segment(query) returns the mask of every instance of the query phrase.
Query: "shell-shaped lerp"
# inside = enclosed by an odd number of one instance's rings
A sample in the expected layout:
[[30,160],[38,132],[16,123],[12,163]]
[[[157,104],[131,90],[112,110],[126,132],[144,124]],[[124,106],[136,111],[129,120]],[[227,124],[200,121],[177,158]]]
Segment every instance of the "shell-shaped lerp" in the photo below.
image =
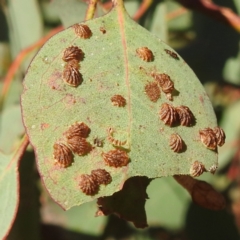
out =
[[112,179],[112,178],[109,172],[108,172],[104,169],[95,169],[97,170],[93,170],[92,169],[91,174],[95,180],[99,185],[102,184],[106,185],[110,183],[111,183]]
[[216,140],[214,131],[210,128],[206,128],[204,129],[199,131],[201,141],[204,145],[205,146],[210,149],[213,150],[215,150],[217,146],[217,142]]
[[71,27],[73,27],[76,34],[78,36],[81,38],[86,39],[90,38],[92,35],[92,33],[90,29],[87,25],[83,24],[75,24]]
[[69,85],[75,87],[79,86],[82,82],[82,76],[78,69],[78,68],[75,67],[70,64],[67,64],[64,68],[63,74],[62,77],[63,75],[63,80]]
[[191,165],[190,170],[190,175],[193,177],[197,177],[201,175],[202,173],[206,171],[205,167],[201,162],[197,161],[196,161]]
[[84,174],[80,176],[79,182],[79,186],[82,192],[86,194],[87,195],[94,195],[98,192],[99,188],[99,185],[95,179],[92,175]]
[[124,107],[126,104],[126,99],[122,96],[118,94],[115,95],[111,97],[111,101],[114,107],[115,106],[120,107]]
[[225,134],[222,128],[218,127],[215,127],[213,130],[213,131],[215,134],[215,138],[218,146],[222,146],[225,142],[225,138],[226,138]]
[[76,136],[83,138],[87,138],[90,132],[90,129],[85,123],[81,122],[77,122],[73,124],[72,124],[64,134],[66,137],[66,138],[70,139]]
[[175,108],[171,105],[167,103],[163,103],[161,106],[159,113],[160,118],[165,124],[166,125],[171,126],[175,125],[178,121],[178,116]]
[[190,109],[186,106],[180,105],[182,106],[177,107],[176,110],[178,114],[180,122],[181,125],[184,126],[192,126],[194,123],[194,118],[193,114]]
[[157,74],[155,75],[155,79],[159,84],[161,87],[163,92],[166,93],[172,93],[172,92],[174,89],[174,84],[169,75],[162,73],[164,74]]
[[153,73],[152,75],[158,83],[160,86],[162,90],[165,94],[167,94],[168,99],[171,100],[172,100],[172,93],[174,89],[174,84],[169,75],[165,74],[166,73],[159,74],[155,74]]
[[72,60],[74,60],[81,61],[83,58],[84,54],[82,50],[76,46],[71,46],[67,48],[66,48],[63,54],[63,55],[62,59],[66,62],[68,62]]
[[179,153],[183,151],[184,147],[184,143],[181,137],[177,134],[171,134],[169,144],[170,148],[175,152]]
[[136,52],[138,56],[138,57],[147,62],[153,61],[154,60],[154,56],[152,52],[149,48],[145,47],[141,47],[137,49],[136,48]]
[[111,150],[106,153],[103,153],[103,158],[105,162],[108,166],[115,167],[115,168],[120,167],[126,166],[129,162],[129,158],[126,152],[122,150],[118,149],[114,149],[116,150]]
[[77,70],[81,69],[80,68],[80,65],[78,60],[73,59],[73,60],[68,61],[66,66],[64,67],[71,67],[76,69]]
[[67,140],[67,144],[69,147],[74,153],[79,155],[80,156],[87,154],[91,149],[91,148],[90,144],[85,140],[87,139],[77,136],[73,136],[72,138],[68,138]]
[[158,82],[152,81],[154,82],[150,82],[145,85],[145,92],[146,94],[150,100],[150,101],[155,102],[160,98],[160,89],[157,83]]
[[55,143],[53,147],[54,149],[53,156],[55,160],[56,163],[61,167],[67,167],[71,165],[73,161],[73,155],[70,149],[63,143]]

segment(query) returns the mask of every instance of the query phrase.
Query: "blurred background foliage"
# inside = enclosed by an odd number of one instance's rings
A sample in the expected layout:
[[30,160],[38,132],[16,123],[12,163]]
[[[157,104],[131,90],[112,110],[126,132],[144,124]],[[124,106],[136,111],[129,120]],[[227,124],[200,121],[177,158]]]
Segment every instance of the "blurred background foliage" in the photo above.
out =
[[[38,174],[32,149],[28,148],[20,163],[20,203],[16,218],[7,239],[29,239],[33,240],[42,239],[74,240],[79,239],[87,240],[96,239],[123,239],[130,240],[135,239],[146,240],[150,239],[169,240],[213,240],[240,239],[240,150],[239,146],[240,132],[240,64],[239,37],[240,25],[239,21],[240,5],[240,0],[215,0],[215,4],[231,9],[234,23],[226,25],[213,15],[206,16],[198,11],[197,2],[207,1],[195,1],[196,5],[194,11],[188,9],[179,3],[188,4],[188,0],[171,1],[137,0],[124,1],[129,14],[144,27],[166,42],[178,52],[194,71],[205,87],[214,107],[220,125],[226,132],[226,144],[219,150],[219,169],[215,175],[205,174],[200,178],[211,183],[216,189],[224,194],[228,202],[227,207],[224,211],[216,212],[203,209],[192,203],[188,194],[171,177],[153,180],[147,190],[149,198],[146,204],[146,209],[149,227],[143,230],[135,229],[133,225],[113,215],[108,217],[103,216],[99,217],[94,216],[97,209],[95,202],[88,203],[65,212],[56,204],[52,201],[42,185]],[[77,0],[23,0],[19,1],[9,0],[0,0],[0,87],[1,91],[0,100],[0,150],[5,154],[11,154],[24,133],[24,129],[22,125],[19,99],[21,94],[23,77],[32,58],[39,48],[46,40],[45,36],[58,31],[73,24],[84,20],[88,2]],[[99,2],[95,16],[100,16],[108,12],[111,6],[111,2]],[[0,219],[4,217],[0,211]]]

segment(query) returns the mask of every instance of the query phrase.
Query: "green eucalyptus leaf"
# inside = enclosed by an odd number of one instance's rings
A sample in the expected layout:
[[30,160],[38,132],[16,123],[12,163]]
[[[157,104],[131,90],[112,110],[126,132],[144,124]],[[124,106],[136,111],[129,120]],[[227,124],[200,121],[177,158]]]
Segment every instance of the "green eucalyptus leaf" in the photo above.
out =
[[4,109],[0,118],[0,130],[1,128],[0,135],[0,151],[1,151],[6,154],[10,154],[13,150],[20,137],[21,137],[24,132],[24,128],[22,123],[20,106],[19,105],[15,105]]
[[[53,199],[65,209],[102,197],[111,195],[121,189],[127,179],[136,176],[146,176],[150,178],[154,178],[179,174],[189,174],[190,167],[195,160],[202,162],[207,170],[212,166],[217,164],[217,153],[202,146],[199,136],[199,130],[208,127],[216,127],[216,119],[210,101],[196,76],[181,57],[175,59],[165,52],[166,49],[173,51],[170,47],[133,21],[119,5],[105,16],[85,22],[92,31],[92,36],[88,39],[83,39],[76,36],[72,26],[51,38],[38,53],[30,65],[24,81],[24,91],[22,95],[22,110],[25,127],[36,153],[39,171],[45,185]],[[74,122],[83,122],[89,126],[91,131],[87,140],[92,146],[91,152],[83,156],[74,155],[74,164],[64,169],[56,166],[53,157],[53,144],[63,138],[63,134]],[[80,63],[80,69],[83,79],[82,84],[75,88],[68,85],[61,79],[65,64],[62,59],[63,53],[66,48],[73,45],[78,46],[84,53],[84,59]],[[179,126],[171,127],[167,126],[160,120],[159,115],[160,106],[166,102],[176,107],[182,105],[189,106],[196,119],[196,123],[191,127]],[[150,73],[167,73],[173,81],[178,94],[174,94],[173,101],[169,101],[166,95],[162,91],[161,98],[156,102],[152,102],[145,93],[145,85],[154,80]],[[101,185],[98,193],[93,196],[85,195],[79,188],[79,176],[83,174],[90,174],[93,169],[105,169],[112,175],[112,182],[106,186]],[[116,168],[107,166],[103,160],[103,154],[116,148],[109,140],[107,131],[111,127],[114,131],[114,137],[126,143],[123,147],[131,160],[127,166]],[[186,151],[179,153],[173,152],[168,145],[170,136],[174,133],[180,134],[187,147]],[[136,48],[147,47],[154,53],[154,60],[150,62],[143,61],[136,53]],[[116,94],[121,94],[126,100],[126,106],[122,107],[112,106],[111,97]],[[93,144],[97,138],[103,140],[103,146],[99,147]],[[100,30],[104,28],[105,32]]]
[[1,151],[0,154],[0,193],[1,191],[0,198],[1,203],[0,208],[0,215],[2,216],[0,219],[0,239],[5,239],[6,236],[9,232],[11,228],[16,215],[17,210],[19,202],[19,175],[17,166],[18,162],[19,159],[13,158],[13,155],[4,155]]
[[50,224],[57,225],[69,230],[77,232],[83,234],[88,234],[94,236],[100,236],[103,232],[107,221],[107,217],[103,216],[95,217],[96,209],[96,200],[79,206],[74,207],[67,211],[65,211],[52,201],[47,195],[41,210],[42,221],[46,224]]
[[156,179],[150,183],[149,188],[148,186],[147,193],[150,199],[146,203],[146,212],[149,225],[158,225],[164,227],[168,229],[181,229],[184,224],[183,220],[186,213],[188,206],[189,208],[190,197],[186,190],[179,185],[171,176],[166,178]]

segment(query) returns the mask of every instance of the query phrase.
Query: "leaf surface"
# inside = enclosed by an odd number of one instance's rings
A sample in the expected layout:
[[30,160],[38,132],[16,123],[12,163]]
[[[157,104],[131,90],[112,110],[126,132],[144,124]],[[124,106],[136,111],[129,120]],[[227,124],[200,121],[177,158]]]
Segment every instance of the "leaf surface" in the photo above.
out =
[[24,136],[22,141],[17,150],[13,154],[9,155],[5,155],[0,151],[0,193],[1,191],[0,198],[1,203],[0,208],[0,216],[5,216],[0,218],[0,239],[5,239],[6,235],[8,234],[11,227],[15,218],[19,202],[19,179],[18,164],[21,157],[23,153],[28,145],[28,137]]
[[1,128],[0,135],[0,149],[3,153],[8,154],[9,154],[14,151],[13,150],[16,143],[24,132],[24,128],[22,122],[21,115],[20,106],[15,105],[4,109],[0,118],[0,130]]
[[5,217],[0,217],[0,238],[3,239],[8,232],[15,217],[19,200],[18,199],[18,175],[15,169],[16,169],[16,163],[18,162],[12,162],[12,165],[11,162],[12,156],[7,156],[3,154],[0,151],[0,193],[1,191],[0,198],[1,203],[0,210],[0,215]]
[[[39,171],[46,187],[54,200],[65,209],[87,202],[100,197],[109,196],[122,189],[125,181],[131,177],[138,176],[146,176],[150,178],[154,178],[179,174],[188,174],[192,163],[197,160],[203,163],[208,171],[212,165],[217,165],[217,153],[206,148],[201,144],[198,133],[200,129],[216,126],[216,119],[210,102],[201,84],[182,58],[176,59],[165,53],[165,49],[173,51],[170,47],[130,19],[126,12],[118,8],[114,8],[110,13],[102,17],[86,22],[93,33],[90,39],[81,39],[76,36],[72,27],[61,32],[49,40],[39,52],[29,67],[24,83],[24,91],[21,98],[24,123],[37,157]],[[83,122],[90,127],[91,132],[87,140],[93,147],[89,154],[82,156],[74,155],[74,163],[69,168],[61,168],[55,165],[53,157],[53,144],[63,138],[63,134],[74,122]],[[79,46],[85,54],[81,66],[80,71],[83,77],[83,83],[76,88],[66,85],[62,79],[64,64],[62,58],[64,50],[71,45]],[[196,124],[191,127],[178,126],[174,127],[165,126],[159,117],[160,105],[166,102],[176,107],[182,105],[188,106],[196,119]],[[162,91],[161,98],[156,102],[152,102],[145,93],[145,85],[154,80],[150,73],[167,73],[173,81],[178,94],[174,94],[172,103]],[[90,174],[96,168],[106,169],[112,175],[112,182],[106,186],[102,185],[95,196],[86,196],[79,188],[79,175],[84,174]],[[128,142],[123,146],[130,159],[129,165],[119,168],[106,166],[103,160],[103,154],[116,148],[108,139],[108,128],[114,129],[114,138]],[[179,153],[173,152],[168,145],[170,135],[174,133],[180,134],[187,147],[186,151]],[[136,49],[141,47],[148,47],[154,53],[154,61],[150,62],[144,61],[137,56]],[[126,107],[117,107],[112,105],[111,97],[116,94],[121,94],[126,100]],[[99,147],[93,144],[96,138],[103,140],[103,146]],[[101,32],[101,27],[105,29],[105,33]]]

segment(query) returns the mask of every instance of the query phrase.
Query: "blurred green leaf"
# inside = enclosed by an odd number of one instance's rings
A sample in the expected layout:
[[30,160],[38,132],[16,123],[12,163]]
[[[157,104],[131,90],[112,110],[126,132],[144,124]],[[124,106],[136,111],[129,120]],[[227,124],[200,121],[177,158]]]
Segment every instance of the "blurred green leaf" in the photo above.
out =
[[160,226],[171,229],[178,229],[182,228],[184,223],[183,219],[185,215],[190,201],[190,197],[186,190],[181,187],[180,185],[175,182],[173,178],[168,177],[166,178],[162,178],[153,180],[148,187],[147,191],[149,198],[146,204],[146,210],[148,222],[151,226]]
[[10,47],[8,43],[4,42],[0,42],[0,78],[4,76],[5,76],[6,73],[9,67],[11,61],[10,56]]
[[53,3],[51,2],[53,1],[40,1],[40,4],[43,17],[45,22],[49,23],[50,24],[60,24],[60,20],[59,15],[57,9],[58,8],[55,8]]
[[226,134],[226,143],[220,148],[219,149],[219,165],[220,169],[226,166],[232,159],[234,155],[239,148],[240,124],[239,119],[240,105],[240,101],[239,101],[234,104],[230,105],[223,113],[222,119],[220,124],[221,126],[224,130]]
[[95,214],[97,210],[96,206],[96,201],[93,201],[80,206],[74,207],[67,211],[65,211],[57,205],[48,197],[42,206],[41,215],[42,213],[43,222],[46,224],[52,224],[64,227],[65,228],[80,233],[98,236],[102,234],[105,225],[108,217],[102,216],[96,217]]
[[138,9],[140,5],[140,1],[126,1],[125,3],[125,7],[129,15],[132,16],[135,14]]
[[[23,0],[19,1],[9,0],[8,3],[8,9],[7,14],[8,20],[11,24],[11,28],[9,30],[11,49],[12,55],[14,59],[20,51],[25,48],[31,45],[41,38],[43,34],[43,22],[40,9],[39,4],[37,0]],[[36,52],[32,52],[27,58],[24,62],[22,66],[24,72],[32,58]]]
[[57,13],[65,28],[66,28],[76,23],[80,22],[84,20],[87,8],[87,4],[84,2],[83,2],[76,0],[68,0],[66,4],[66,1],[64,0],[54,0],[50,2],[53,8]]
[[237,10],[238,14],[240,13],[240,1],[238,0],[233,0],[234,3]]
[[19,183],[20,187],[19,198],[20,199],[17,214],[10,232],[6,240],[17,240],[15,239],[22,240],[39,240],[44,238],[41,238],[41,234],[40,203],[40,196],[38,187],[36,183],[40,180],[36,169],[36,164],[33,151],[25,151],[19,164],[18,169],[20,177]]
[[149,30],[164,41],[167,42],[168,38],[167,31],[167,24],[166,19],[167,7],[165,2],[160,2],[162,3],[157,4],[153,15],[148,17],[152,18],[151,19],[151,25],[149,29]]
[[236,58],[230,58],[227,60],[223,70],[223,75],[225,80],[230,83],[238,85],[240,85],[240,54],[239,52]]
[[[183,31],[187,30],[191,28],[193,23],[191,10],[190,12],[188,9],[186,12],[182,12],[182,14],[180,14],[174,17],[171,17],[168,22],[168,30],[171,31]],[[178,12],[180,13],[183,8],[179,3],[171,1],[167,1],[166,3],[168,11],[168,14],[170,14],[174,12]]]
[[13,150],[16,143],[18,143],[18,140],[24,132],[24,128],[22,123],[21,110],[19,105],[15,105],[7,108],[3,110],[2,114],[0,116],[0,150],[4,152],[6,154],[10,154]]
[[[3,108],[7,108],[17,104],[19,105],[20,100],[20,96],[23,89],[22,82],[19,78],[21,78],[20,74],[17,74],[17,76],[15,76],[13,81],[11,83],[9,90],[5,99],[4,100]],[[3,82],[0,82],[0,89],[3,85]]]
[[20,159],[13,158],[13,154],[7,156],[0,152],[0,203],[1,201],[0,208],[0,216],[2,216],[0,219],[0,239],[4,239],[8,233],[11,227],[13,222],[16,215],[17,209],[19,202],[19,177],[17,165],[18,165],[18,160]]

